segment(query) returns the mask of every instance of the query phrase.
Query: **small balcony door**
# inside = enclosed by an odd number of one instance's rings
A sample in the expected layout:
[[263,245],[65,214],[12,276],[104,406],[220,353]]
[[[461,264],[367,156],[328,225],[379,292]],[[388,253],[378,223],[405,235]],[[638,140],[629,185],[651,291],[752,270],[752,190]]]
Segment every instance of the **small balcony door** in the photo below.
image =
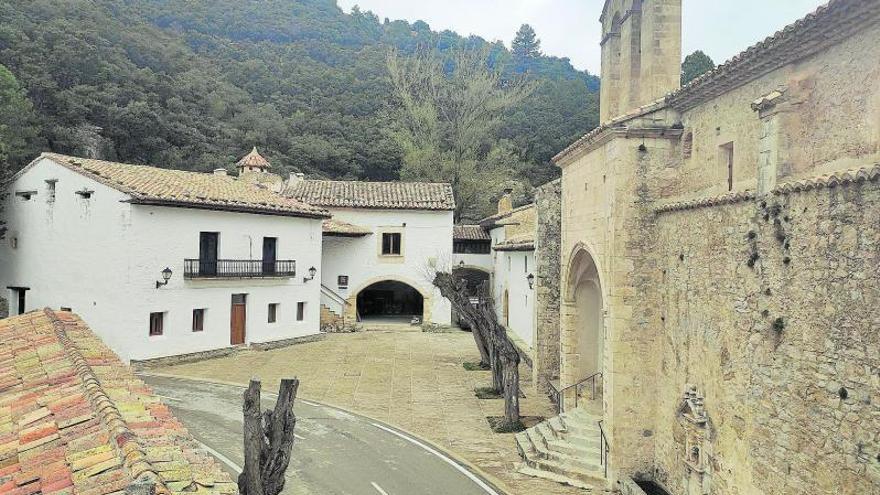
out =
[[277,238],[273,237],[263,237],[262,262],[262,271],[264,275],[270,275],[274,274],[276,270],[277,250]]
[[204,276],[215,276],[217,273],[218,249],[219,241],[219,233],[215,232],[200,232],[199,263],[199,275]]
[[231,300],[231,330],[230,341],[231,345],[245,344],[246,328],[246,294],[233,294]]

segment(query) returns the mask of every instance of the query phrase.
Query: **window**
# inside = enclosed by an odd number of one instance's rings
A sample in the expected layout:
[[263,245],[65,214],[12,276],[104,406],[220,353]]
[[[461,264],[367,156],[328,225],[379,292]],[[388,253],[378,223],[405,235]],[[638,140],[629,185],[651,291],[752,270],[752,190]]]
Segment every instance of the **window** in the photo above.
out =
[[297,313],[296,317],[297,321],[304,321],[306,303],[304,302],[298,302],[297,305]]
[[339,275],[337,279],[337,282],[338,288],[343,289],[347,289],[349,284],[349,276],[345,275]]
[[382,255],[401,255],[401,243],[402,233],[382,233]]
[[17,191],[16,193],[15,191],[15,196],[20,198],[24,201],[28,201],[34,196],[37,194],[37,191]]
[[89,199],[94,192],[94,191],[90,190],[83,188],[85,189],[79,190],[81,191],[76,191],[76,194],[80,196],[81,198],[85,199]]
[[453,254],[489,254],[491,251],[491,241],[477,240],[456,240],[453,245]]
[[277,311],[279,304],[277,303],[270,303],[268,306],[268,323],[275,323],[277,320]]
[[507,257],[508,265],[508,272],[510,272],[512,267],[512,258],[509,254]]
[[55,200],[56,196],[56,187],[57,179],[45,179],[47,190],[47,202],[52,204]]
[[192,332],[199,332],[204,330],[204,325],[205,309],[201,308],[199,309],[193,309],[192,322]]
[[733,177],[734,155],[734,142],[730,142],[719,146],[719,159],[721,166],[727,168],[727,183],[729,192],[733,190]]
[[163,328],[164,312],[150,312],[150,317],[149,336],[158,336],[163,335]]

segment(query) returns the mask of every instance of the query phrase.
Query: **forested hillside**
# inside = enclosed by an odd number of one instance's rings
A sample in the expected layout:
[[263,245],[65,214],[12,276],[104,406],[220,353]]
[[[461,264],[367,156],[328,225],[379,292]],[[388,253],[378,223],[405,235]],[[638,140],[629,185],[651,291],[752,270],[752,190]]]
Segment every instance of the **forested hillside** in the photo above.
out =
[[534,49],[515,54],[501,45],[475,37],[465,38],[449,31],[435,32],[424,22],[381,20],[369,12],[344,13],[332,0],[0,0],[0,62],[12,75],[0,71],[0,94],[21,94],[27,101],[16,101],[15,127],[20,139],[6,146],[7,168],[19,167],[42,149],[201,171],[229,166],[256,144],[281,172],[297,169],[313,175],[335,178],[398,179],[404,153],[390,131],[395,112],[387,63],[390,51],[406,56],[428,48],[443,54],[463,50],[484,53],[488,67],[500,71],[503,78],[537,80],[530,95],[505,112],[497,136],[511,144],[521,162],[520,175],[534,185],[553,177],[556,170],[547,162],[554,153],[596,125],[598,110],[598,78],[576,70],[564,59],[543,56]]

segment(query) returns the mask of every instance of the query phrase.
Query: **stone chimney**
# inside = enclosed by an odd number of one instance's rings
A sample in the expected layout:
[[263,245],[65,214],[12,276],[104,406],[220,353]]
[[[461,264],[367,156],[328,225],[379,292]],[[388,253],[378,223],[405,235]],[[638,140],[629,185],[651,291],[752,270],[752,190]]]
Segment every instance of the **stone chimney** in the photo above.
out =
[[227,176],[227,170],[223,168],[218,168],[213,170],[213,174],[219,176]]
[[504,193],[498,202],[498,214],[509,212],[513,209],[512,204],[512,188],[508,188],[504,190]]
[[304,173],[298,172],[290,172],[288,182],[288,184],[292,185],[302,181],[304,180]]

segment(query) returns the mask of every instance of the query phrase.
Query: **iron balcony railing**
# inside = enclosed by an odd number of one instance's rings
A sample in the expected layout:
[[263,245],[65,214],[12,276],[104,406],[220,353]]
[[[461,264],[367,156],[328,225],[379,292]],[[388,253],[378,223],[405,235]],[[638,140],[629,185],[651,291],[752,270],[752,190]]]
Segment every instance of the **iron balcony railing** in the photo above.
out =
[[265,261],[261,260],[212,260],[184,259],[184,278],[188,279],[209,278],[258,278],[281,277],[294,277],[296,273],[296,260],[288,260]]

